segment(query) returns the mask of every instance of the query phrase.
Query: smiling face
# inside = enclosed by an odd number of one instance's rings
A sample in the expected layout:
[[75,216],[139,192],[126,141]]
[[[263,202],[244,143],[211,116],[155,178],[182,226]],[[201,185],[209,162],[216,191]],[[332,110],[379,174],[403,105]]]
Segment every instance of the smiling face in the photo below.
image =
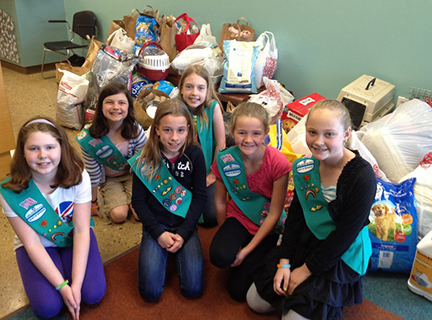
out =
[[254,117],[244,116],[240,116],[236,119],[235,126],[231,133],[235,141],[235,145],[239,148],[243,155],[248,156],[253,156],[257,154],[264,146],[264,139],[268,132],[265,131],[265,128],[261,120]]
[[185,78],[180,92],[183,100],[189,108],[194,109],[198,107],[203,104],[206,100],[207,90],[208,85],[205,79],[194,72]]
[[189,130],[189,126],[187,120],[184,116],[180,116],[166,115],[160,120],[159,125],[156,125],[155,128],[156,132],[159,137],[159,140],[162,145],[162,151],[167,158],[170,159],[174,158],[179,155],[180,152],[187,139]]
[[337,161],[343,157],[344,151],[344,141],[349,138],[351,129],[349,128],[345,130],[340,118],[336,112],[326,109],[319,109],[309,114],[306,126],[306,143],[315,158],[321,161],[328,161],[330,162]]
[[128,108],[129,106],[127,96],[123,93],[118,93],[118,94],[107,96],[103,101],[102,106],[102,110],[103,114],[108,121],[109,122],[118,123],[116,122],[123,121],[127,117],[128,113]]
[[52,136],[51,134],[39,131],[37,131],[30,134],[24,145],[24,155],[27,163],[33,175],[45,175],[54,178],[61,158],[61,147],[57,139]]

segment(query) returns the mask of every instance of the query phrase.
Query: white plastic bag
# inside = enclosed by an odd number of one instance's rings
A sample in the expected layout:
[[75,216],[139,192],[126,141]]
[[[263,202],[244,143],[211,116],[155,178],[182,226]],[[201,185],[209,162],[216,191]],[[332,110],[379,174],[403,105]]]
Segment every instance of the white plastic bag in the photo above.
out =
[[[256,95],[250,95],[249,101],[257,103],[263,105],[269,114],[270,119],[272,119],[271,124],[274,124],[280,117],[282,112],[285,105],[293,101],[294,99],[290,92],[281,86],[277,80],[271,80],[264,76],[264,83],[267,89]],[[279,117],[273,120],[277,116]]]
[[206,68],[210,76],[218,76],[222,75],[223,71],[222,62],[223,60],[222,53],[219,47],[213,43],[206,41],[195,44],[188,47],[179,53],[175,59],[171,63],[174,68],[178,70],[181,75],[188,66],[195,64],[199,64]]
[[59,71],[63,72],[63,76],[59,84],[57,99],[56,120],[60,125],[73,129],[80,130],[84,122],[84,109],[82,105],[88,90],[89,82],[86,78],[87,74],[80,76],[77,75],[68,71],[59,69]]
[[113,47],[115,47],[119,49],[127,51],[129,53],[133,53],[134,51],[134,47],[135,43],[133,39],[128,37],[126,32],[123,28],[119,28],[119,29],[115,31],[111,34],[107,40],[107,44]]
[[418,227],[418,240],[420,240],[427,234],[432,230],[432,152],[425,156],[423,160],[417,168],[412,172],[400,179],[400,183],[401,182],[410,178],[416,178],[416,182],[414,186],[414,192],[417,203]]
[[432,109],[426,102],[415,99],[407,102],[401,105],[392,113],[376,121],[369,123],[358,131],[358,137],[373,155],[377,161],[381,169],[390,181],[396,183],[403,177],[413,171],[423,159],[424,155],[432,150]]
[[306,141],[306,130],[305,126],[307,117],[305,116],[288,132],[287,136],[290,143],[294,152],[298,154],[303,154],[307,155],[311,154],[311,153],[307,146]]
[[213,36],[211,30],[210,24],[202,24],[199,36],[195,39],[194,44],[198,44],[201,42],[209,42],[214,44],[217,45],[217,42],[216,37]]
[[177,56],[172,62],[173,67],[179,70],[179,71],[183,71],[185,69],[190,65],[194,64],[212,56],[212,52],[211,48],[208,47],[204,48],[198,47],[200,48],[192,48],[188,47],[188,48],[179,53]]
[[359,139],[356,131],[352,131],[351,134],[349,141],[348,141],[346,146],[351,149],[353,150],[357,150],[364,159],[369,162],[373,169],[376,177],[386,182],[390,182],[390,180],[386,177],[385,173],[381,170],[376,160],[372,154]]
[[259,50],[259,54],[255,66],[255,75],[256,87],[259,88],[264,85],[263,78],[266,77],[272,79],[275,72],[277,66],[278,52],[274,35],[270,31],[265,31],[256,39],[256,44],[260,46]]

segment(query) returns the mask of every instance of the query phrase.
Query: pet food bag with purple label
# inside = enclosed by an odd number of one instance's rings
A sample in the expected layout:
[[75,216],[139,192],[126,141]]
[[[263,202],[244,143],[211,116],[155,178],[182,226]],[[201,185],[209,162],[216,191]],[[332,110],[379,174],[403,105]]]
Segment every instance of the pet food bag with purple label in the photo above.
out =
[[410,272],[416,252],[417,238],[418,239],[416,202],[414,195],[414,190],[415,178],[408,179],[399,184],[387,182],[377,178],[377,191],[374,202],[372,206],[369,218],[370,222],[368,226],[372,245],[372,255],[371,259],[370,270],[375,270],[380,269],[385,271],[398,272]]

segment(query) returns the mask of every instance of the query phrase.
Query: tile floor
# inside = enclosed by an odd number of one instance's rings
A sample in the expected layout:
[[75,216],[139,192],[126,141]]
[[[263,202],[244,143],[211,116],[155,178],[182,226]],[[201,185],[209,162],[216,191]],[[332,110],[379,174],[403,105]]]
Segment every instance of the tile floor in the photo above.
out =
[[[54,78],[44,80],[39,73],[30,75],[24,75],[6,68],[2,68],[15,139],[21,126],[29,118],[39,115],[49,116],[55,119],[57,91],[57,84]],[[14,233],[6,218],[0,210],[0,319],[5,317],[28,305],[28,301],[22,285],[12,246]],[[141,223],[131,219],[120,225],[114,225],[106,218],[95,217],[95,231],[98,241],[103,261],[106,262],[138,245],[141,238]],[[69,138],[73,138],[78,132],[73,130],[67,130]]]

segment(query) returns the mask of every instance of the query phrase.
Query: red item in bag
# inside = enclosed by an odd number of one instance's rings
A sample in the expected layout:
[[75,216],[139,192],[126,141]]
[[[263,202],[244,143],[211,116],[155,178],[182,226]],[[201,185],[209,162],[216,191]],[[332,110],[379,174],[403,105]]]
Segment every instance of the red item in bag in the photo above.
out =
[[[179,20],[183,20],[187,23],[186,24],[184,28],[180,33],[175,35],[175,41],[178,52],[180,52],[186,48],[194,43],[195,39],[199,36],[200,32],[197,24],[192,18],[187,15],[187,13],[184,13],[175,19],[174,24],[178,22]],[[190,24],[191,22],[195,24],[197,27],[198,32],[194,33],[188,34],[188,31],[190,31]]]

